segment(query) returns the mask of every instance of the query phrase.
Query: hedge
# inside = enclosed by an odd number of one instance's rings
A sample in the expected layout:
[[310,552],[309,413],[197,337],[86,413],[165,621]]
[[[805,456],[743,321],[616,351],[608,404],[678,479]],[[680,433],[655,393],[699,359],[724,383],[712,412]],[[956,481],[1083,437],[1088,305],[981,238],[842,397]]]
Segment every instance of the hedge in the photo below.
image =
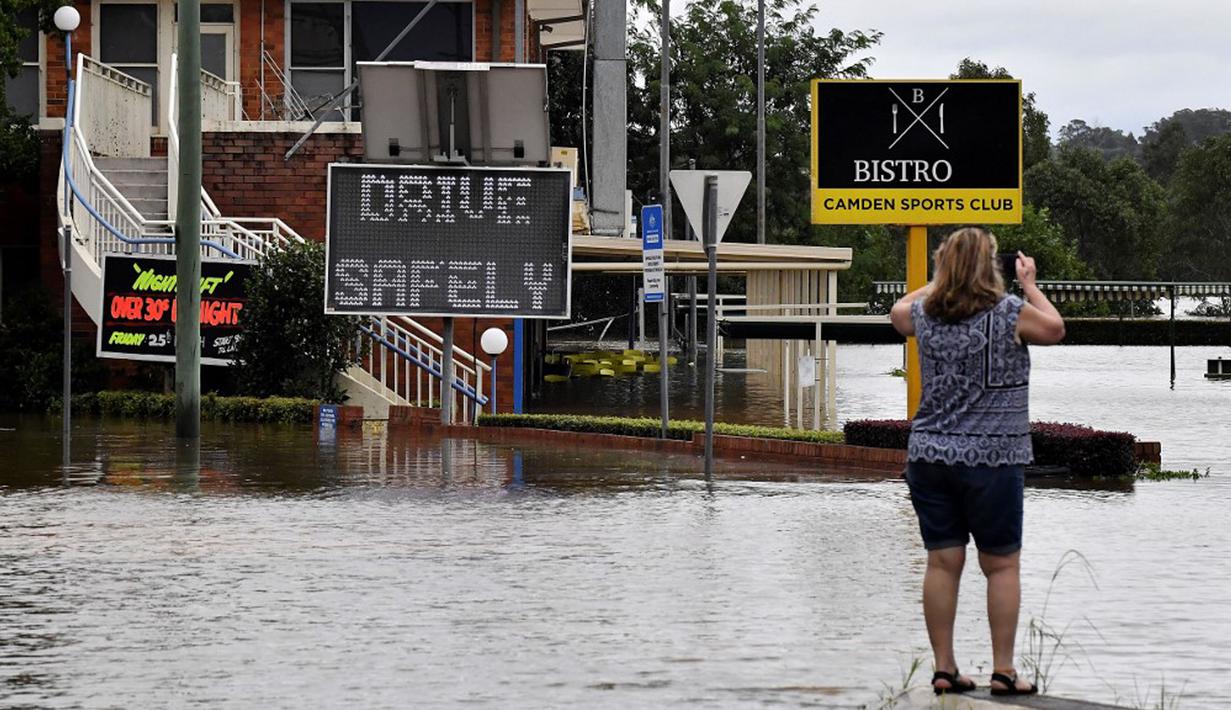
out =
[[[307,423],[312,421],[314,408],[320,401],[301,398],[230,396],[207,394],[201,398],[201,416],[203,420],[270,423]],[[175,395],[140,391],[102,391],[95,393],[78,394],[73,397],[73,413],[155,419],[173,419],[175,409]]]
[[[497,414],[480,416],[478,425],[493,427],[534,428],[566,431],[648,437],[658,437],[661,430],[660,419],[562,414]],[[785,428],[735,424],[715,423],[715,433],[721,435],[826,443],[843,443],[842,432],[797,430]],[[692,420],[674,420],[669,423],[668,439],[690,440],[694,433],[703,432],[705,427],[703,422]]]
[[[1129,433],[1100,431],[1086,426],[1063,423],[1036,422],[1030,425],[1035,465],[1066,466],[1072,474],[1082,476],[1124,476],[1133,475],[1137,467],[1134,449],[1135,437]],[[905,420],[861,420],[848,422],[843,429],[847,444],[880,448],[906,449],[909,441],[910,422]]]

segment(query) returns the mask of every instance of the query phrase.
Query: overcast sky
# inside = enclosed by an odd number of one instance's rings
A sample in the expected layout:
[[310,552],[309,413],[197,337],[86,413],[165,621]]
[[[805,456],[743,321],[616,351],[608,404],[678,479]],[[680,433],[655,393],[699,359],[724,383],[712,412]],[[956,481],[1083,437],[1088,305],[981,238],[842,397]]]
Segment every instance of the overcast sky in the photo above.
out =
[[819,28],[876,29],[885,32],[880,44],[870,53],[875,59],[870,74],[876,78],[944,78],[954,71],[962,57],[970,56],[993,66],[1003,66],[1023,82],[1024,92],[1035,91],[1039,107],[1050,116],[1052,133],[1073,118],[1142,135],[1142,127],[1181,108],[1231,108],[1231,0],[854,0],[820,0]]

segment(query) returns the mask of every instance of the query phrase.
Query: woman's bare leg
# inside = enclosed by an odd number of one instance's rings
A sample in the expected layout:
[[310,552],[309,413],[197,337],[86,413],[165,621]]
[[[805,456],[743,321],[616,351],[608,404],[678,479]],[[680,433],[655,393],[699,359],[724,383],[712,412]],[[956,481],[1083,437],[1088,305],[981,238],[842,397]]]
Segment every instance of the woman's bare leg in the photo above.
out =
[[[935,669],[939,671],[954,672],[957,668],[953,644],[954,627],[960,581],[966,555],[965,546],[928,551],[927,565],[923,585],[923,603],[925,620],[934,655]],[[947,688],[949,683],[939,680],[936,687]]]
[[[993,667],[995,671],[1012,676],[1014,672],[1014,652],[1020,605],[1020,551],[1005,555],[998,555],[979,552],[980,565],[987,580],[987,608],[993,651]],[[1019,679],[1018,686],[1024,689],[1029,687],[1029,683]]]

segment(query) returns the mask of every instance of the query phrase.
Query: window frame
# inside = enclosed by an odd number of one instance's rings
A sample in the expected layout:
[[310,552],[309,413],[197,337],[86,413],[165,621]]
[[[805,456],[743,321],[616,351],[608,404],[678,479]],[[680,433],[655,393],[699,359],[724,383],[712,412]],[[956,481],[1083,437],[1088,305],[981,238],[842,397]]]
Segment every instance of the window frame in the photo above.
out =
[[[353,72],[352,39],[353,32],[352,15],[352,7],[354,0],[285,0],[283,63],[288,80],[293,82],[294,72],[298,71],[343,72],[343,89],[356,79]],[[340,4],[344,5],[343,54],[344,67],[294,67],[291,62],[291,30],[293,15],[293,6],[300,3],[311,4]],[[471,6],[471,55],[468,61],[474,62],[477,50],[477,17],[475,0],[438,0],[438,4],[448,3],[467,4]],[[352,120],[352,108],[348,106],[337,110],[342,113],[344,123]],[[362,2],[379,2],[400,3],[421,2],[425,0],[358,0]]]
[[[164,42],[164,36],[174,32],[174,24],[171,18],[173,11],[166,0],[92,0],[91,7],[92,16],[91,25],[92,55],[98,61],[122,71],[126,68],[151,68],[155,70],[155,83],[151,86],[153,106],[152,127],[155,135],[161,135],[170,115],[165,103],[168,86],[169,58],[172,43],[169,39]],[[101,55],[102,41],[102,7],[109,5],[153,5],[155,9],[155,60],[151,63],[127,62],[113,64],[104,61]]]
[[[40,29],[35,11],[35,25],[32,29],[34,33],[37,54],[34,60],[30,61],[19,58],[21,71],[34,69],[37,92],[35,111],[28,117],[31,123],[37,125],[46,117],[47,111],[46,73],[48,58],[46,47],[46,34]],[[8,107],[12,111],[11,102]]]

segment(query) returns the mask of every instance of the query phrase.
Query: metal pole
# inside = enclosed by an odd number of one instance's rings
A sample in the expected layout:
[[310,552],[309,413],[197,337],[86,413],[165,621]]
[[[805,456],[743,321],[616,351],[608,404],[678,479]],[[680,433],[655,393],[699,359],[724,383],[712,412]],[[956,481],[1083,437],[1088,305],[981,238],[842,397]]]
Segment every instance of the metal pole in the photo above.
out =
[[670,0],[662,0],[662,16],[660,22],[661,43],[660,50],[660,114],[659,141],[660,199],[663,206],[663,239],[670,239],[672,219],[672,199],[669,174],[670,168],[670,70],[671,66],[669,33],[670,25]]
[[1176,303],[1175,286],[1173,283],[1170,288],[1170,322],[1169,326],[1170,346],[1170,388],[1174,389],[1176,377],[1176,362],[1175,349],[1176,345],[1175,328],[1175,319]]
[[658,305],[659,321],[659,349],[660,371],[661,438],[667,439],[669,426],[669,394],[668,359],[669,355],[668,340],[668,312],[670,300],[668,287],[663,299]]
[[497,405],[497,381],[496,377],[497,357],[493,355],[492,359],[491,374],[491,398],[490,396],[491,414],[498,414]]
[[514,4],[515,10],[514,27],[515,39],[514,37],[515,57],[515,62],[519,64],[525,63],[525,0],[515,0]]
[[766,153],[765,128],[765,0],[758,0],[757,53],[757,213],[757,244],[766,244],[765,224],[766,218],[765,183],[765,159]]
[[447,425],[452,423],[452,411],[454,368],[454,358],[453,354],[454,342],[454,318],[445,316],[443,323],[442,365],[441,370],[442,378],[440,390],[441,394],[441,423]]
[[712,481],[713,459],[715,376],[716,313],[714,306],[716,302],[717,228],[717,176],[709,175],[706,179],[706,184],[703,217],[703,240],[708,259],[706,357],[705,390],[705,427],[704,468],[706,481]]
[[[688,361],[694,365],[697,361],[697,335],[698,311],[696,302],[697,298],[697,277],[690,274],[687,278],[689,301],[687,342],[688,352]],[[691,224],[686,219],[686,240],[691,241],[697,237]],[[689,170],[696,170],[696,160],[691,158],[688,160]]]
[[200,433],[200,285],[201,275],[200,252],[202,171],[201,156],[201,113],[200,0],[181,0],[179,7],[178,64],[178,126],[180,139],[179,154],[178,197],[176,223],[176,429],[178,437],[197,438]]
[[[62,243],[62,260],[64,296],[63,337],[63,363],[62,404],[63,422],[62,445],[63,463],[67,470],[71,457],[71,359],[72,295],[71,284],[72,278],[71,227],[67,223],[63,226]],[[72,63],[71,32],[65,32],[66,58],[66,87],[70,86],[72,81]],[[71,215],[72,205],[68,195],[67,178],[65,184],[66,196],[64,205]],[[63,140],[67,143],[69,136],[66,128]],[[66,123],[72,117],[66,117]]]

